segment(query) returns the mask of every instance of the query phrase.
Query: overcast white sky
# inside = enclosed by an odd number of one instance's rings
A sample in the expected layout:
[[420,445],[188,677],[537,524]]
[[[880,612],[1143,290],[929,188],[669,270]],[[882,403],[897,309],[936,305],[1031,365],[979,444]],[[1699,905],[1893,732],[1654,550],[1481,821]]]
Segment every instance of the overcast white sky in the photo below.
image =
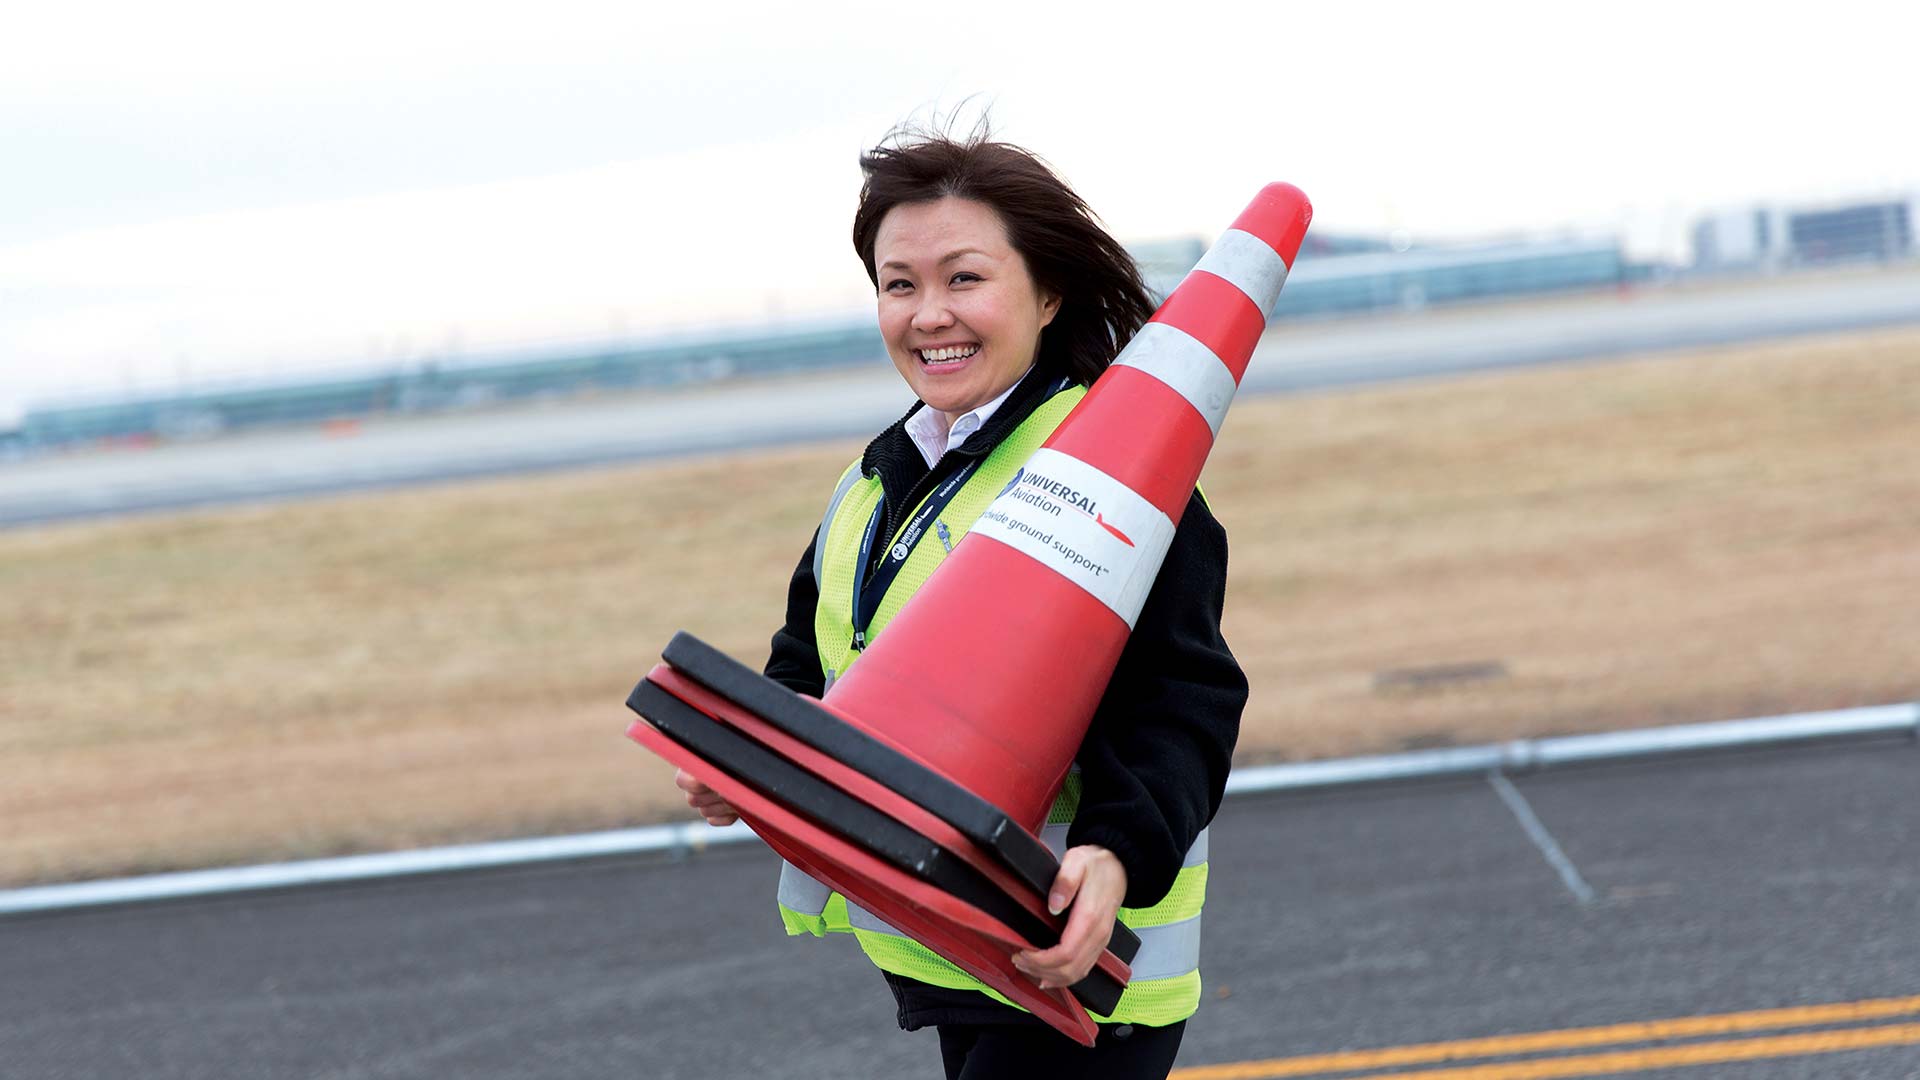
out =
[[80,0],[10,12],[0,54],[0,411],[49,395],[446,354],[865,308],[871,293],[846,240],[860,151],[900,119],[971,100],[990,105],[1000,134],[1046,155],[1125,240],[1217,232],[1264,181],[1286,179],[1308,190],[1323,230],[1408,229],[1416,239],[1570,227],[1619,231],[1636,254],[1675,253],[1700,208],[1920,189],[1914,105],[1920,22],[1914,3],[1392,3],[1084,5],[988,0],[955,5],[725,4],[566,3],[90,3]]

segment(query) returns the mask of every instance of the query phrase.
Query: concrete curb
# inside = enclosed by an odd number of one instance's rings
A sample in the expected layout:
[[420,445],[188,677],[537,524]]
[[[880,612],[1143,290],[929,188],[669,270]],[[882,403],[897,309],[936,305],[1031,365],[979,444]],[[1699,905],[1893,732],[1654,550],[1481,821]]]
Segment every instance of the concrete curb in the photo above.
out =
[[[1227,795],[1313,790],[1494,772],[1526,771],[1575,764],[1660,757],[1680,753],[1908,734],[1920,740],[1920,702],[1825,712],[1519,741],[1500,744],[1236,769],[1227,783]],[[696,852],[708,847],[758,839],[744,824],[718,828],[688,822],[582,834],[105,880],[0,891],[0,916],[343,882],[351,882],[609,856],[675,851]]]
[[608,856],[666,851],[697,852],[707,847],[758,839],[743,823],[716,829],[696,821],[564,836],[460,845],[426,849],[152,875],[0,891],[0,916],[115,904],[124,904],[323,884],[361,881]]
[[1831,739],[1881,737],[1908,733],[1920,739],[1920,702],[1835,711],[1515,741],[1510,743],[1236,769],[1225,787],[1229,794],[1313,789],[1492,772],[1520,772],[1571,765],[1724,749],[1777,746]]

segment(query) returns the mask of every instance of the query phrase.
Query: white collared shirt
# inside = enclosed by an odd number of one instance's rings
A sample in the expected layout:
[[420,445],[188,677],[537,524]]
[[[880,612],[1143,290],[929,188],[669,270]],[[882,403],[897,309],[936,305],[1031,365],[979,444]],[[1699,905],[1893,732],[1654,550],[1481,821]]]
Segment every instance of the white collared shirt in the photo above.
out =
[[959,446],[971,435],[978,431],[1031,372],[1031,368],[996,398],[958,417],[948,430],[943,414],[929,406],[919,409],[904,424],[905,430],[930,466],[935,465],[944,453]]

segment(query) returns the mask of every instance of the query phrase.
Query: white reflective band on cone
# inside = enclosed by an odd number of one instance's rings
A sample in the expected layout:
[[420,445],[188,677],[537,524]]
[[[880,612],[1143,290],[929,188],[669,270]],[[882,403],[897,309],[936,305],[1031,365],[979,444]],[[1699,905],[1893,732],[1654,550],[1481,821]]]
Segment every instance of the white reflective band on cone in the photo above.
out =
[[1206,345],[1186,332],[1169,324],[1149,321],[1113,361],[1114,366],[1130,367],[1148,374],[1176,391],[1196,409],[1217,437],[1238,386],[1228,366]]
[[980,517],[968,535],[984,535],[1026,555],[1086,591],[1133,627],[1173,537],[1174,527],[1167,515],[1121,482],[1093,466],[1059,451],[1044,448],[1037,450]]
[[1230,229],[1223,233],[1195,267],[1220,277],[1232,283],[1255,303],[1264,318],[1270,318],[1288,273],[1287,264],[1272,247],[1255,235],[1239,229]]

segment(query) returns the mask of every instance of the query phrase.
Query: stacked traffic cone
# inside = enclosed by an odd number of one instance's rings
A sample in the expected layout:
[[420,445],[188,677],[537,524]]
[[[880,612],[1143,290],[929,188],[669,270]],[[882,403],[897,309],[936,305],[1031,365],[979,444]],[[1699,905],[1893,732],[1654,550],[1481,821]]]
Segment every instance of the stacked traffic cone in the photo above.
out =
[[1297,187],[1271,183],[1240,215],[912,598],[820,701],[795,694],[682,632],[627,701],[644,718],[628,734],[716,790],[781,857],[1088,1046],[1097,1031],[1086,1010],[1110,1015],[1128,979],[1137,939],[1121,925],[1090,976],[1070,989],[1043,991],[1010,964],[1013,952],[1056,944],[1066,922],[1044,906],[1058,863],[1038,837],[1142,605],[1309,223],[1311,207]]

